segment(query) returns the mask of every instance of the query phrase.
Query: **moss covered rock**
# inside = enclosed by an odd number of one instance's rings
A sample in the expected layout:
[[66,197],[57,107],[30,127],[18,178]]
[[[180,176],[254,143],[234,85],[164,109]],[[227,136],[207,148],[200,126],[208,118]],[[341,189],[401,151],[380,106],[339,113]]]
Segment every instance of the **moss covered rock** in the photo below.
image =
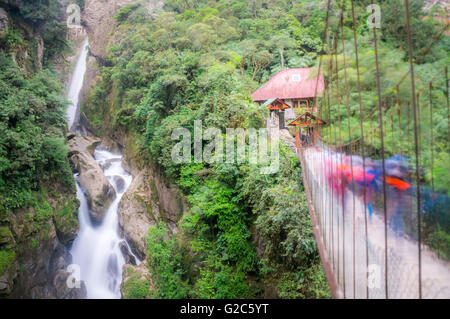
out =
[[147,263],[143,262],[138,266],[124,265],[123,270],[123,280],[121,286],[122,299],[149,299],[155,297],[155,289],[152,282],[151,275],[148,269]]

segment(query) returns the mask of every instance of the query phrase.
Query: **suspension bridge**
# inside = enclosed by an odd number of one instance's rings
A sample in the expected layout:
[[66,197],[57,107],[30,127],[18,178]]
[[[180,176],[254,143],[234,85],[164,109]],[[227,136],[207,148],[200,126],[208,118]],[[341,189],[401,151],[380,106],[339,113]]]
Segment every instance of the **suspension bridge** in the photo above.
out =
[[[350,7],[345,7],[345,2],[328,1],[322,53],[317,72],[325,75],[325,85],[320,98],[315,98],[313,112],[302,114],[289,124],[290,134],[282,134],[282,138],[296,153],[301,165],[315,236],[330,287],[335,298],[450,298],[450,249],[448,240],[450,233],[450,204],[447,187],[439,189],[436,181],[450,173],[440,168],[443,162],[436,154],[446,154],[444,161],[448,160],[450,128],[447,67],[443,67],[430,78],[421,78],[414,70],[448,30],[448,21],[430,45],[418,55],[413,52],[413,33],[408,0],[404,1],[404,8],[407,51],[405,63],[408,67],[393,85],[382,83],[382,66],[380,62],[379,34],[375,26],[370,29],[363,43],[358,33],[353,0]],[[376,98],[372,101],[367,100],[361,77],[363,71],[366,78],[371,75]],[[362,45],[371,47],[371,68],[362,70],[359,50]],[[439,118],[439,129],[446,124],[444,136],[437,136],[436,118]],[[284,116],[280,116],[278,121],[284,121]],[[332,15],[332,9],[339,14]]]

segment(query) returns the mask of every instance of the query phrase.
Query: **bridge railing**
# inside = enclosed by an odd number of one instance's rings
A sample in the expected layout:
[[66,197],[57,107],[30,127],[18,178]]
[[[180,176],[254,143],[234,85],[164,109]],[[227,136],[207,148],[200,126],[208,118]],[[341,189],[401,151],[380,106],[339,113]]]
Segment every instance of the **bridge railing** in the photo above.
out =
[[[318,110],[318,115],[329,125],[315,128],[318,135],[313,146],[298,149],[317,241],[329,282],[335,296],[345,298],[450,298],[450,192],[443,181],[448,180],[449,170],[445,168],[449,159],[450,115],[448,76],[447,67],[442,74],[434,65],[429,65],[431,78],[421,71],[422,79],[414,73],[415,69],[448,29],[448,24],[419,56],[413,54],[411,19],[408,0],[404,0],[406,40],[409,69],[390,90],[382,81],[377,30],[374,25],[364,38],[357,34],[357,22],[353,0],[349,9],[346,1],[328,1],[323,46],[323,54],[319,61],[318,72],[325,70],[325,88],[320,100],[316,98],[314,102]],[[373,75],[374,92],[362,92],[358,41],[365,41],[365,46],[372,46],[373,70],[369,66],[366,53],[365,60],[365,77]],[[349,82],[347,71],[354,75]],[[387,82],[395,82],[385,74]],[[334,18],[332,11],[337,12],[338,19]],[[353,40],[348,36],[353,28]],[[367,95],[377,97],[368,100]]]
[[[366,181],[366,186],[356,179],[350,180],[349,165],[341,165],[349,160],[345,154],[334,152],[326,148],[313,147],[302,150],[299,154],[302,164],[303,172],[311,200],[312,209],[318,229],[317,240],[321,242],[322,249],[321,253],[329,265],[332,279],[336,284],[335,296],[346,298],[420,298],[419,290],[423,298],[450,298],[450,263],[431,248],[423,244],[419,247],[417,239],[417,221],[414,217],[414,203],[416,194],[414,190],[398,192],[393,188],[389,188],[387,220],[385,219],[380,202],[381,192],[376,189],[375,180]],[[419,263],[419,250],[422,256]],[[364,188],[366,192],[366,199],[364,199]],[[418,274],[422,271],[422,279]],[[355,165],[355,171],[359,168]]]

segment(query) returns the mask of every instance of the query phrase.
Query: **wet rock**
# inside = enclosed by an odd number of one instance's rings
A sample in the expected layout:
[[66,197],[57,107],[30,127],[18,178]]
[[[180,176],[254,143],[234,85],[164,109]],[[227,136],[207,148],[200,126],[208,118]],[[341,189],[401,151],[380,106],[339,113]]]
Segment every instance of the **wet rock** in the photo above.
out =
[[109,159],[101,163],[100,162],[100,166],[101,166],[103,170],[106,170],[110,168],[112,164],[113,163],[120,162],[120,159],[116,159],[112,158],[114,159]]
[[9,228],[6,226],[0,226],[0,248],[2,248],[2,250],[13,250],[15,246],[15,240],[13,235]]
[[69,142],[69,155],[73,170],[79,173],[78,181],[85,193],[88,204],[90,216],[93,222],[98,223],[102,222],[109,207],[112,202],[116,197],[115,190],[104,175],[104,173],[102,169],[92,156],[95,152],[95,148],[100,142],[100,140],[90,137],[80,137],[79,136],[72,138]]
[[79,229],[78,218],[78,209],[80,204],[78,199],[68,202],[64,207],[65,212],[64,214],[59,212],[53,215],[53,222],[55,226],[58,239],[64,245],[70,245],[75,239],[78,233]]
[[87,32],[90,40],[90,48],[91,54],[97,58],[102,64],[106,63],[107,57],[107,50],[110,31],[115,29],[117,23],[114,18],[120,8],[130,3],[136,2],[133,0],[118,0],[114,1],[94,0],[85,0],[85,4],[82,19],[82,25],[85,26]]
[[55,288],[55,297],[58,299],[82,299],[86,298],[87,294],[87,290],[84,281],[79,280],[78,282],[76,278],[69,278],[72,274],[68,272],[63,270],[59,270],[55,276],[53,281],[53,285]]
[[118,143],[114,141],[110,138],[106,137],[104,137],[100,146],[101,148],[106,150],[114,154],[121,154],[123,150],[123,147]]
[[107,162],[101,163],[100,164],[101,167],[104,171],[110,168],[111,166],[111,162],[105,161]]
[[113,180],[116,186],[117,192],[122,193],[124,191],[125,187],[125,180],[120,176],[115,176],[114,175]]
[[68,133],[66,137],[66,140],[69,141],[74,138],[78,136],[77,135],[76,133]]
[[101,140],[93,137],[87,136],[79,136],[74,133],[70,133],[65,137],[68,141],[69,157],[71,157],[76,154],[87,153],[93,156],[97,147],[101,144]]
[[[59,241],[56,228],[50,217],[44,228],[35,228],[30,220],[37,214],[32,208],[18,210],[10,221],[12,232],[16,238],[24,239],[24,242],[17,242],[17,250],[18,262],[20,262],[20,270],[17,265],[14,281],[14,286],[8,293],[10,298],[31,298],[35,299],[66,298],[72,297],[77,298],[83,296],[78,292],[67,289],[66,280],[69,275],[66,271],[67,266],[71,263],[71,257],[67,247]],[[1,281],[5,287],[5,281],[2,277]],[[10,277],[6,282],[11,282]]]
[[78,181],[85,193],[88,204],[90,216],[93,222],[97,223],[102,222],[109,207],[112,202],[116,197],[115,190],[104,175],[103,171],[93,157],[86,153],[80,153],[71,157],[71,160],[79,174]]
[[177,189],[168,183],[157,173],[151,168],[138,169],[132,165],[129,161],[125,160],[121,162],[127,170],[133,173],[135,177],[132,183],[122,198],[119,208],[119,224],[123,235],[127,240],[133,251],[140,259],[145,259],[147,243],[146,239],[149,227],[155,225],[160,221],[164,221],[171,233],[177,233],[177,222],[187,209],[186,203]]
[[[80,132],[81,135],[86,136],[94,136],[96,131],[92,125],[84,112],[81,112],[79,122],[77,126],[77,132]],[[82,100],[83,100],[87,97],[84,93],[82,96]],[[93,72],[89,70],[85,73],[88,74]],[[83,87],[85,86],[89,87],[88,84],[84,84]]]
[[14,261],[13,265],[0,276],[0,298],[8,296],[12,293],[14,286],[14,281],[17,277],[18,273],[18,263]]
[[[119,224],[126,239],[135,253],[140,259],[144,259],[146,254],[146,238],[150,225],[156,225],[157,220],[152,214],[152,202],[150,197],[151,193],[143,174],[141,174],[134,179],[132,184],[122,198],[119,208]],[[157,208],[154,204],[155,209]]]
[[119,243],[119,245],[120,249],[125,259],[125,264],[133,265],[137,265],[135,257],[132,255],[128,248],[127,244],[123,241]]

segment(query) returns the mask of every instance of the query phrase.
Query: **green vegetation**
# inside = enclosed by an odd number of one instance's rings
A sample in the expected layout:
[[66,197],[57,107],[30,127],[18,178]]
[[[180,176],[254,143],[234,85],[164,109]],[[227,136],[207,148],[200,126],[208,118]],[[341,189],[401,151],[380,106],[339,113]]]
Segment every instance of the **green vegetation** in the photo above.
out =
[[73,180],[67,158],[67,148],[63,136],[65,128],[64,113],[66,102],[61,96],[61,87],[56,77],[48,70],[42,71],[30,78],[26,78],[18,67],[11,59],[0,52],[0,193],[0,218],[5,218],[7,211],[30,205],[33,201],[32,192],[40,189],[42,184],[51,180],[58,180],[63,186],[72,187]]
[[[64,8],[67,8],[68,1],[41,0],[37,1],[25,1],[21,7],[14,13],[24,20],[27,26],[35,30],[40,30],[44,43],[45,50],[43,59],[44,65],[50,65],[54,58],[56,58],[63,50],[67,49],[68,45],[66,41],[66,36],[67,32]],[[77,1],[81,6],[83,1]]]
[[[318,257],[302,187],[299,165],[291,153],[285,149],[282,154],[283,171],[273,176],[262,175],[257,167],[247,164],[176,164],[171,161],[171,150],[175,142],[171,138],[172,129],[183,126],[193,132],[193,120],[203,120],[204,126],[214,126],[223,130],[228,127],[260,128],[266,115],[249,100],[249,93],[259,85],[255,81],[264,81],[283,66],[296,67],[313,65],[321,42],[315,24],[323,18],[323,13],[316,7],[312,12],[285,1],[278,2],[269,9],[264,9],[261,4],[252,5],[238,1],[222,1],[210,3],[199,1],[186,8],[180,3],[168,0],[165,12],[154,18],[140,19],[146,12],[136,5],[124,6],[115,17],[120,25],[115,37],[119,40],[109,49],[108,67],[101,68],[101,79],[91,91],[83,107],[99,132],[112,135],[119,131],[135,136],[141,159],[159,165],[168,177],[182,189],[190,205],[190,210],[179,223],[181,231],[177,236],[171,236],[163,223],[150,230],[148,240],[149,265],[159,298],[234,298],[257,297],[263,293],[265,282],[282,274],[301,272],[312,274],[311,287],[286,290],[283,296],[324,297],[330,295]],[[255,235],[263,242],[263,257],[256,254]],[[305,24],[300,24],[294,15],[303,15]],[[283,197],[277,196],[285,192],[289,194]]]
[[122,290],[124,300],[125,299],[145,299],[151,297],[152,291],[149,290],[150,286],[149,280],[140,276],[140,274],[135,272],[131,266],[127,270],[128,274],[130,277],[125,281]]
[[[430,186],[433,175],[435,191],[448,193],[450,181],[449,166],[448,121],[445,77],[444,68],[450,64],[450,37],[444,33],[445,25],[430,17],[426,17],[422,9],[424,2],[420,0],[410,0],[410,5],[413,45],[413,57],[415,64],[415,79],[417,98],[418,133],[420,156],[420,165],[425,171],[424,181]],[[414,126],[412,104],[411,81],[409,75],[409,61],[406,28],[406,14],[402,0],[381,1],[382,19],[382,28],[377,33],[384,131],[384,143],[387,156],[402,155],[411,159],[411,163],[414,167]],[[331,125],[323,130],[322,134],[328,143],[336,145],[357,141],[352,148],[360,151],[359,97],[357,91],[357,74],[353,34],[353,23],[351,18],[344,19],[343,30],[339,30],[337,41],[337,55],[323,56],[322,71],[328,76],[330,83],[329,105],[322,108],[322,117]],[[377,110],[378,100],[375,67],[375,54],[373,42],[373,31],[358,27],[358,46],[361,78],[362,108],[366,155],[376,158],[380,158],[379,115]],[[367,17],[361,11],[364,7],[356,8],[362,26]],[[433,107],[433,125],[431,125],[430,108],[430,93]],[[337,21],[329,31],[334,35],[337,31]],[[344,2],[345,11],[350,11],[349,3]],[[431,81],[433,85],[431,93],[428,86]],[[434,158],[433,169],[431,171],[432,154]],[[335,84],[337,79],[340,79],[340,87]],[[431,144],[431,132],[434,136]]]
[[[202,120],[204,127],[217,127],[224,132],[227,127],[258,128],[263,127],[266,114],[249,99],[250,93],[275,72],[285,67],[308,67],[316,63],[321,43],[321,28],[325,14],[314,0],[292,6],[292,1],[222,1],[217,2],[197,1],[193,2],[167,1],[165,11],[157,16],[151,16],[137,4],[123,7],[115,16],[119,26],[109,49],[107,63],[101,67],[100,78],[91,89],[83,107],[98,133],[106,135],[126,134],[133,137],[137,146],[127,147],[140,160],[159,167],[184,192],[190,207],[189,212],[180,220],[178,235],[172,235],[162,223],[151,229],[148,238],[148,260],[158,298],[234,298],[257,297],[263,295],[265,287],[276,280],[278,295],[288,298],[331,297],[319,260],[303,189],[299,164],[291,152],[283,148],[281,159],[281,172],[271,176],[260,174],[260,168],[246,162],[239,164],[178,164],[171,161],[171,151],[176,142],[171,139],[172,131],[178,127],[188,128],[193,134],[194,120]],[[295,278],[295,287],[286,286],[289,278]],[[301,277],[308,276],[307,282]]]
[[[319,258],[305,196],[300,165],[292,152],[282,146],[279,173],[271,175],[261,174],[260,167],[247,162],[236,164],[179,164],[171,161],[171,152],[176,142],[171,137],[174,128],[183,127],[194,133],[194,120],[202,120],[204,127],[218,127],[224,134],[226,128],[259,128],[265,125],[266,110],[256,107],[249,94],[281,69],[295,67],[318,67],[326,13],[318,0],[250,0],[187,1],[166,0],[163,12],[154,16],[138,3],[121,7],[114,18],[119,27],[111,34],[112,40],[98,79],[90,90],[83,108],[98,134],[113,137],[128,137],[126,148],[138,162],[156,167],[181,189],[189,205],[189,211],[178,222],[178,232],[174,235],[162,221],[148,232],[148,264],[154,283],[132,272],[124,287],[124,298],[259,298],[274,286],[278,298],[331,298]],[[73,215],[77,202],[61,200],[54,206],[51,183],[57,182],[60,191],[73,189],[73,179],[67,159],[67,148],[64,141],[64,110],[66,102],[61,96],[61,86],[50,67],[52,59],[67,48],[60,2],[43,0],[24,3],[23,7],[12,12],[16,22],[0,39],[0,222],[6,222],[10,213],[25,207],[33,207],[25,218],[25,232],[34,235],[26,244],[32,248],[39,245],[38,236],[46,236],[48,219],[52,219],[59,233],[69,233],[76,221]],[[433,169],[422,177],[429,183],[433,176],[436,191],[447,192],[450,178],[445,82],[438,77],[449,62],[449,39],[447,35],[434,43],[442,25],[421,12],[423,1],[411,0],[414,52],[416,68],[420,110],[422,118],[420,136],[422,151],[421,166],[431,167],[431,144],[434,154]],[[321,133],[330,144],[344,143],[359,137],[359,102],[357,93],[347,94],[346,87],[356,87],[357,76],[352,38],[353,20],[345,15],[343,22],[345,57],[341,42],[336,55],[322,55],[322,71],[331,83],[339,76],[347,85],[331,86],[330,108],[322,108],[321,115],[330,125]],[[383,97],[406,105],[412,93],[407,80],[396,88],[396,84],[408,70],[404,25],[405,19],[400,0],[379,1],[382,7],[383,23],[378,35]],[[366,25],[368,0],[356,1],[357,28],[360,56],[363,111],[366,115],[377,105],[372,34]],[[412,155],[411,109],[394,107],[386,111],[386,118],[392,116],[399,123],[387,122],[385,133],[388,154]],[[365,120],[366,146],[371,156],[376,156],[380,146],[375,113]],[[427,237],[427,244],[448,247],[448,221],[439,221],[438,231]],[[26,25],[42,34],[45,46],[42,71],[38,66],[36,41],[25,36]],[[2,246],[0,252],[0,274],[8,269],[15,259],[14,247]],[[350,1],[340,1],[333,4],[329,34],[331,43],[337,30],[339,5],[344,5],[348,12]],[[434,110],[433,126],[426,108],[428,81],[434,79],[431,94]],[[25,50],[31,57],[31,62],[18,53]],[[428,143],[428,133],[433,131],[434,143]],[[339,128],[343,136],[335,135]]]
[[[6,218],[9,211],[34,204],[34,192],[39,192],[44,184],[56,180],[64,189],[73,189],[73,180],[67,157],[67,148],[64,138],[66,127],[64,116],[67,102],[62,96],[62,88],[60,80],[50,66],[52,59],[66,48],[65,37],[65,28],[62,23],[62,5],[55,1],[41,1],[37,2],[27,2],[19,9],[10,9],[10,28],[0,39],[0,178],[0,219]],[[44,69],[40,70],[37,66],[37,45],[34,33],[44,38]],[[26,56],[28,51],[32,53],[31,60],[22,65],[19,57]],[[30,34],[30,29],[39,30]],[[27,63],[35,66],[29,68]]]
[[160,223],[158,226],[150,228],[148,238],[147,240],[148,246],[149,259],[150,267],[153,271],[154,278],[157,282],[158,296],[162,298],[167,298],[171,299],[176,298],[185,298],[187,295],[187,285],[182,281],[183,271],[181,265],[182,257],[174,238],[167,239],[167,230],[164,223]]
[[[53,61],[67,49],[63,2],[44,0],[42,1],[24,1],[20,8],[11,3],[6,8],[9,19],[9,29],[0,35],[0,276],[11,270],[15,272],[24,270],[21,258],[28,252],[35,249],[54,235],[52,222],[56,225],[57,234],[64,243],[73,239],[73,234],[78,228],[76,217],[75,186],[68,160],[68,152],[65,140],[66,125],[65,120],[65,109],[67,102],[63,96],[63,89],[60,78],[52,66]],[[10,267],[18,261],[21,266],[20,270]],[[18,274],[10,273],[5,278],[15,278]]]
[[16,258],[15,252],[11,251],[6,251],[0,250],[0,276],[4,274],[4,272],[8,270],[11,266],[14,261],[15,261],[15,256]]

